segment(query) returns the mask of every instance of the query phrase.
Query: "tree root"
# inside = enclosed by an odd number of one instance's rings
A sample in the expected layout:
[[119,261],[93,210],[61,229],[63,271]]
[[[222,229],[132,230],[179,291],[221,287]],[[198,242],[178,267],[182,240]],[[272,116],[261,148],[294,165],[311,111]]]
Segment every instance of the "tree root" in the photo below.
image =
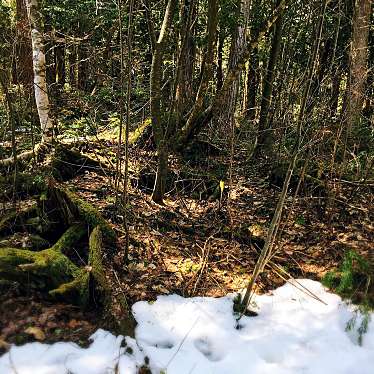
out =
[[63,253],[68,249],[82,237],[86,232],[84,225],[74,225],[69,228],[53,246],[47,249],[40,251],[27,250],[14,248],[0,248],[0,278],[14,280],[23,283],[31,278],[31,280],[37,280],[37,286],[44,285],[43,289],[52,290],[71,280],[76,278],[80,272],[78,267]]
[[51,198],[60,209],[62,217],[66,224],[71,224],[75,222],[77,218],[81,221],[86,222],[92,230],[99,225],[105,237],[110,241],[116,241],[116,236],[113,230],[107,222],[97,210],[90,204],[78,197],[76,194],[62,186],[55,185],[49,187],[49,191]]
[[103,232],[101,227],[99,224],[91,233],[89,241],[89,264],[90,274],[97,286],[96,288],[102,295],[102,299],[104,303],[104,317],[105,321],[121,334],[134,337],[135,321],[130,311],[125,295],[121,292],[117,294],[114,292],[106,276],[102,261]]
[[[37,144],[36,144],[32,150],[26,151],[17,155],[16,160],[19,161],[25,161],[30,159],[33,157],[38,155],[38,154],[45,145],[46,144],[42,142]],[[11,165],[15,163],[15,158],[13,156],[0,160],[0,167],[6,167]]]
[[[0,220],[0,235],[12,233],[20,229],[27,232],[43,232],[40,238],[50,241],[64,229],[65,231],[53,245],[45,249],[30,247],[22,249],[13,247],[12,241],[5,247],[0,247],[0,280],[14,281],[21,285],[21,289],[35,289],[47,292],[50,297],[64,300],[87,307],[96,307],[103,311],[105,323],[120,333],[133,336],[135,324],[126,300],[124,293],[118,292],[118,287],[113,287],[103,262],[103,249],[114,248],[116,243],[116,234],[110,225],[104,218],[93,206],[65,187],[49,177],[35,188],[39,197],[38,201],[19,210],[13,210]],[[51,223],[46,228],[48,232],[38,230],[39,226],[43,224],[44,220]],[[83,242],[88,239],[88,253]],[[75,254],[79,256],[79,261],[87,261],[86,265],[79,262]],[[26,186],[33,179],[26,178]],[[45,175],[52,175],[50,169]],[[53,165],[53,161],[48,164]]]

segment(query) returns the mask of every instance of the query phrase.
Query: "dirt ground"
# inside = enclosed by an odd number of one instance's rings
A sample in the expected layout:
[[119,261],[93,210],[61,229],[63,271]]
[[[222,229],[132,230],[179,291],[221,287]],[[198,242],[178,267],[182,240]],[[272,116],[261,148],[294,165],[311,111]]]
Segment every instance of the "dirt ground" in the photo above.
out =
[[[113,287],[126,294],[130,305],[140,300],[154,300],[158,295],[176,293],[187,297],[196,295],[218,297],[235,292],[245,287],[266,236],[266,231],[272,217],[280,190],[269,178],[264,165],[249,168],[246,162],[235,160],[233,164],[230,199],[227,194],[229,182],[225,181],[223,192],[218,194],[209,186],[211,177],[218,166],[225,165],[225,159],[218,156],[207,157],[199,166],[197,174],[186,178],[187,173],[180,174],[181,166],[177,159],[170,164],[175,177],[163,207],[151,201],[149,183],[144,177],[146,170],[150,175],[155,168],[153,151],[140,153],[133,151],[130,168],[131,182],[127,217],[130,236],[129,263],[125,262],[125,231],[123,223],[123,213],[115,210],[115,194],[110,177],[106,176],[99,170],[93,170],[77,176],[65,183],[83,198],[91,202],[113,225],[118,235],[118,251],[114,255],[108,253],[105,260],[107,269],[116,281]],[[373,195],[370,189],[356,192],[355,186],[343,185],[332,204],[326,209],[326,196],[310,188],[303,190],[294,198],[295,190],[291,188],[284,213],[276,253],[266,271],[261,275],[257,287],[257,292],[266,292],[281,285],[290,277],[320,279],[329,270],[338,266],[346,249],[354,249],[364,255],[374,250],[374,208]],[[53,302],[36,293],[21,294],[16,286],[0,288],[0,342],[20,344],[35,340],[49,342],[65,340],[85,345],[95,329],[104,325],[94,310],[84,311],[72,305]],[[106,154],[108,144],[102,144],[99,153]],[[214,183],[219,184],[219,177]]]

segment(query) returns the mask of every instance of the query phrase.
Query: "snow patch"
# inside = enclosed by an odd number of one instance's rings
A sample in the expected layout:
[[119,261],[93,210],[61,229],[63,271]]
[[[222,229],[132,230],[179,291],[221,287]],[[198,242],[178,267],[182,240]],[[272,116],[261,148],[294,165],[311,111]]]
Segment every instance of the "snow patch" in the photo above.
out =
[[368,332],[363,336],[362,347],[358,343],[358,329],[362,316],[356,315],[356,327],[346,332],[347,323],[355,316],[353,308],[343,303],[340,297],[328,292],[320,283],[309,280],[299,280],[298,282],[323,300],[325,304],[308,296],[289,284],[282,286],[269,295],[257,296],[254,300],[259,309],[258,317],[243,317],[240,321],[239,328],[235,317],[232,312],[233,295],[216,299],[207,297],[184,298],[177,295],[159,296],[154,303],[138,302],[132,308],[138,324],[136,331],[136,340],[126,337],[127,347],[132,347],[132,353],[126,352],[126,347],[121,347],[122,337],[116,337],[103,330],[98,330],[92,337],[93,343],[86,350],[71,343],[42,344],[32,343],[19,347],[12,347],[10,352],[0,357],[0,374],[16,373],[61,374],[69,373],[80,374],[99,374],[110,373],[135,374],[148,357],[152,373],[183,374],[233,374],[237,373],[264,374],[270,373],[285,374],[374,374],[374,314],[372,314]]

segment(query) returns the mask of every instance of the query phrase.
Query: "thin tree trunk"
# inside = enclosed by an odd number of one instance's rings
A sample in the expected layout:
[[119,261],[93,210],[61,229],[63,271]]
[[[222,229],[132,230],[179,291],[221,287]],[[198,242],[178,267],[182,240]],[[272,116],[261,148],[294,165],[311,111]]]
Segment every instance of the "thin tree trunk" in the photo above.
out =
[[[275,69],[280,49],[282,32],[283,17],[283,12],[282,12],[275,23],[274,28],[274,32],[270,54],[263,89],[261,104],[258,133],[259,133],[257,147],[257,151],[261,150],[261,149],[266,151],[270,149],[274,141],[272,130],[269,126],[269,110],[271,102],[273,90],[273,86],[275,74]],[[277,7],[280,3],[280,0],[277,0]]]
[[76,83],[76,64],[77,60],[76,51],[76,47],[75,45],[71,45],[68,50],[69,73],[69,84],[71,88],[76,88],[77,84]]
[[16,57],[14,61],[13,68],[13,72],[12,76],[14,84],[23,83],[29,90],[32,86],[33,78],[33,72],[32,53],[30,35],[30,28],[27,14],[27,10],[25,5],[24,0],[16,0],[16,17],[17,21],[16,25],[17,37]]
[[339,67],[332,78],[332,85],[330,101],[329,110],[332,117],[336,116],[338,110],[338,106],[340,91],[341,79],[342,73]]
[[259,66],[258,55],[258,48],[254,48],[250,55],[247,74],[246,89],[246,96],[244,102],[244,114],[247,121],[254,121],[256,117],[256,101],[258,85],[258,70]]
[[177,113],[181,116],[185,113],[192,104],[193,96],[193,84],[192,86],[193,77],[195,54],[195,48],[193,36],[194,32],[192,25],[194,19],[196,15],[196,0],[184,0],[180,8],[180,14],[181,26],[179,38],[180,49],[181,47],[176,92],[176,101],[175,105]]
[[371,0],[356,0],[353,21],[353,30],[350,54],[350,78],[348,84],[348,100],[346,121],[348,134],[351,132],[352,128],[358,124],[361,115],[368,72],[367,66],[368,50],[368,40],[370,24],[371,8]]
[[87,47],[83,41],[78,47],[78,74],[77,85],[79,90],[86,91],[88,88],[88,64],[87,60],[88,58]]
[[[237,64],[240,57],[244,49],[246,41],[246,20],[247,22],[250,6],[250,0],[237,0],[237,12],[236,17],[238,22],[242,22],[242,18],[244,18],[244,24],[238,24],[235,29],[232,39],[230,50],[228,65],[229,69],[233,69]],[[224,109],[220,116],[220,120],[223,127],[223,131],[226,131],[231,128],[231,124],[234,119],[239,88],[240,74],[232,83],[231,87],[227,90],[226,96],[224,100],[225,104]]]
[[53,131],[53,122],[50,113],[50,108],[46,78],[46,63],[44,49],[42,16],[40,7],[39,0],[27,0],[27,4],[28,14],[31,26],[31,36],[33,55],[34,85],[35,99],[39,117],[42,135],[42,142],[51,142]]
[[60,43],[55,45],[55,59],[56,73],[56,77],[58,89],[59,91],[63,90],[66,81],[65,60],[65,45],[62,43]]
[[217,83],[216,85],[217,91],[221,89],[223,84],[223,55],[224,39],[225,41],[224,35],[222,30],[220,30],[218,38],[217,57],[217,70],[216,77]]
[[168,152],[166,138],[167,126],[163,121],[161,111],[161,85],[163,58],[165,46],[167,41],[171,23],[177,2],[176,0],[169,0],[165,12],[164,17],[159,36],[154,48],[151,71],[150,98],[151,111],[153,131],[158,153],[158,166],[152,198],[156,203],[162,203],[165,190],[165,182],[167,173],[168,161]]

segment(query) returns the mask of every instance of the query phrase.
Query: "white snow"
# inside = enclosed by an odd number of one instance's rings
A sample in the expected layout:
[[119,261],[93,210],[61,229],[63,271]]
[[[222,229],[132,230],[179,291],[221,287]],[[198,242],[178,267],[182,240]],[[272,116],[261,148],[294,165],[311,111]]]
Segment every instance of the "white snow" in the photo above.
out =
[[[116,337],[103,330],[99,330],[92,336],[93,342],[89,348],[83,349],[72,343],[57,343],[52,345],[32,343],[19,347],[12,347],[8,353],[0,357],[0,374],[7,374],[48,374],[97,374],[112,373],[135,374],[148,357],[152,373],[173,374],[243,374],[284,374],[374,374],[374,314],[372,314],[367,333],[363,335],[362,345],[358,345],[358,331],[362,318],[354,312],[354,308],[345,304],[338,296],[328,292],[320,283],[309,280],[298,280],[327,304],[322,303],[308,296],[289,284],[282,286],[269,295],[256,296],[255,300],[259,313],[257,317],[242,317],[238,325],[232,311],[233,297],[213,298],[204,297],[186,298],[175,295],[159,296],[154,303],[138,302],[132,308],[138,324],[136,331],[136,340],[126,337],[126,346],[132,348],[130,353],[120,344],[124,337]],[[356,324],[350,331],[346,331],[347,323],[356,316]]]

